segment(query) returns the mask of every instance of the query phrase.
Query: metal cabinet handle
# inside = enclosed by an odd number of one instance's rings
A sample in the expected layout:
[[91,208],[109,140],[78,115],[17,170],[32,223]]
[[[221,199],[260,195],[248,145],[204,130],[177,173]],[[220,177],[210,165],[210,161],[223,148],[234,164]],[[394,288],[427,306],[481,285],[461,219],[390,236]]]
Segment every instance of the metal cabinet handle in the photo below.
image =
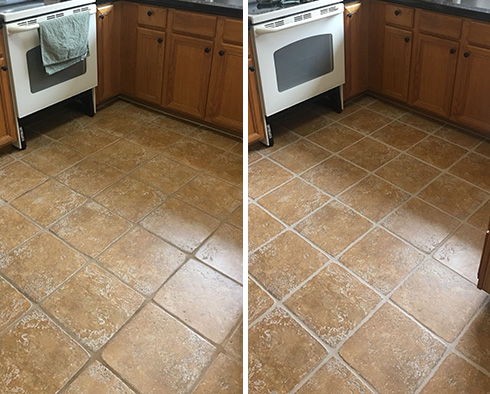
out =
[[207,47],[203,50],[207,53],[211,52],[210,51],[210,48],[208,47]]
[[153,14],[153,13],[150,9],[147,13],[147,14],[150,18]]
[[395,10],[394,13],[396,16],[400,15],[401,13],[401,11],[399,10]]
[[163,38],[159,38],[157,39],[158,43],[162,43],[163,42]]
[[408,43],[410,41],[410,37],[406,37],[405,36],[404,41]]
[[351,18],[353,14],[349,12],[349,13],[345,15],[349,18]]
[[104,19],[105,15],[104,14],[100,14],[102,15],[99,15],[99,19]]
[[256,66],[250,66],[249,69],[251,72],[254,72],[256,68],[254,67]]
[[457,49],[454,48],[450,49],[450,53],[453,54],[457,53],[456,52],[456,50]]
[[470,52],[465,52],[464,54],[464,58],[465,56],[466,58],[470,56]]
[[4,71],[7,71],[8,69],[9,68],[5,65],[0,68]]
[[221,50],[218,52],[220,56],[222,56],[226,53],[222,50]]

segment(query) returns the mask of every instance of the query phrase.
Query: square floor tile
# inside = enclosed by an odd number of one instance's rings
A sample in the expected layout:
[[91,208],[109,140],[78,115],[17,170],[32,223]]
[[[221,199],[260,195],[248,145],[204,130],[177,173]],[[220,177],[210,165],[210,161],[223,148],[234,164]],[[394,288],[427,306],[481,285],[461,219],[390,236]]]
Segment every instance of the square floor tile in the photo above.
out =
[[146,295],[154,293],[185,261],[186,255],[174,247],[168,244],[159,238],[138,227],[131,230],[99,256],[98,259],[103,266],[112,272],[123,281],[142,293]]
[[390,118],[396,119],[400,117],[408,112],[408,110],[391,103],[387,101],[382,100],[378,100],[367,106],[368,109],[374,111]]
[[136,222],[142,218],[158,205],[164,201],[165,197],[164,193],[136,179],[130,177],[126,177],[118,181],[114,184],[110,186],[95,197],[94,200],[109,209],[113,211],[130,221]]
[[326,116],[330,119],[334,121],[338,121],[360,110],[362,107],[361,105],[353,102],[350,102],[345,105],[343,110],[339,113],[333,110],[327,110]]
[[428,259],[402,285],[391,297],[393,301],[423,324],[448,342],[454,341],[458,335],[485,299],[485,295],[472,284],[439,263]]
[[266,245],[260,248],[249,257],[249,273],[261,283],[272,294],[278,298],[281,299],[293,290],[328,261],[328,258],[321,253],[300,237],[292,232],[288,231]]
[[420,198],[436,206],[446,212],[460,219],[464,219],[476,211],[479,206],[490,197],[489,195],[478,188],[450,175],[444,174],[435,180],[418,194]]
[[206,171],[209,174],[239,186],[243,185],[243,165],[242,156],[237,155],[232,153],[226,152],[214,160],[210,165]]
[[131,173],[132,176],[145,182],[167,194],[173,193],[194,177],[199,171],[162,156],[158,156],[139,167]]
[[186,138],[175,143],[168,148],[164,150],[165,155],[183,164],[201,170],[206,170],[217,157],[224,153],[224,150],[216,147],[191,138]]
[[330,153],[318,146],[306,140],[300,140],[269,156],[272,159],[276,161],[292,171],[298,173],[302,172],[330,156]]
[[23,161],[40,171],[49,175],[54,175],[62,171],[80,161],[84,157],[72,148],[66,145],[55,142],[48,146],[40,148],[33,153],[24,158]]
[[230,354],[241,360],[243,357],[243,331],[244,329],[242,321],[237,327],[229,338],[227,342],[224,346],[225,350]]
[[92,196],[116,181],[122,177],[124,173],[106,164],[91,158],[87,158],[79,163],[58,175],[57,179],[78,192],[88,196]]
[[89,155],[103,148],[117,140],[117,137],[106,132],[101,129],[92,127],[88,127],[81,129],[72,131],[59,141],[60,142],[78,151],[84,155]]
[[43,302],[43,308],[59,321],[83,344],[94,351],[100,349],[122,326],[138,309],[144,301],[143,297],[126,286],[94,264],[90,264],[71,278],[59,289]]
[[490,200],[489,200],[475,213],[468,219],[468,223],[477,228],[481,230],[485,231],[489,228],[490,218]]
[[331,157],[322,163],[311,169],[301,176],[326,192],[332,195],[336,195],[343,191],[357,182],[365,176],[367,172],[338,157]]
[[240,140],[227,134],[213,130],[205,127],[201,127],[191,135],[191,139],[192,138],[217,147],[226,150],[230,149],[237,144]]
[[182,135],[150,124],[146,124],[135,131],[124,137],[127,140],[131,142],[142,146],[147,149],[160,151],[168,147],[174,143],[181,140],[183,137]]
[[61,217],[81,205],[86,199],[57,181],[51,179],[16,199],[12,203],[13,206],[27,215],[43,226],[48,226]]
[[409,194],[391,185],[378,177],[373,176],[369,176],[351,188],[347,191],[340,195],[339,200],[350,206],[370,219],[376,222],[380,220],[409,198]]
[[364,108],[344,118],[339,122],[354,129],[360,132],[367,134],[371,133],[390,123],[392,119],[380,114],[365,108]]
[[36,301],[39,301],[54,291],[57,287],[85,264],[86,260],[78,253],[71,249],[62,242],[52,235],[48,233],[41,233],[10,253],[0,260],[0,271],[28,296]]
[[[272,130],[274,137],[274,142],[273,146],[266,146],[258,141],[255,145],[250,145],[249,149],[253,149],[258,155],[260,151],[260,153],[265,156],[269,155],[286,146],[298,140],[300,137],[286,128],[277,123],[272,119],[270,126]],[[249,161],[249,165],[253,162]]]
[[401,150],[406,150],[427,136],[427,133],[400,122],[395,121],[382,128],[373,134],[372,137],[389,145]]
[[128,222],[94,202],[88,202],[83,205],[53,225],[51,229],[57,235],[71,244],[77,249],[91,257],[95,257],[127,230],[131,227]]
[[384,226],[423,251],[429,253],[433,251],[457,226],[459,222],[442,212],[422,201],[418,199],[412,199],[385,219],[383,223]]
[[433,167],[425,163],[406,154],[402,154],[378,170],[376,174],[407,191],[411,193],[415,193],[430,182],[433,179],[440,174],[440,171]]
[[371,228],[372,224],[355,212],[344,205],[335,201],[325,206],[296,226],[296,229],[325,251],[333,256],[337,255]]
[[231,185],[219,179],[204,174],[200,174],[185,185],[174,196],[220,219],[224,219],[234,211],[241,203],[243,198],[241,189]]
[[248,215],[248,250],[251,252],[264,243],[281,232],[285,227],[262,209],[255,205],[250,204],[248,210],[249,214]]
[[484,231],[478,231],[467,225],[463,225],[438,249],[434,255],[435,258],[450,268],[474,283],[477,283],[477,275],[484,243],[485,235]]
[[399,152],[371,138],[366,138],[362,140],[344,150],[340,154],[342,157],[350,161],[369,171],[373,171],[391,160],[398,155]]
[[285,182],[293,177],[294,175],[267,159],[263,159],[249,166],[248,173],[248,185],[249,183],[248,192],[249,196],[253,198],[257,198],[276,187]]
[[274,300],[264,291],[252,280],[248,278],[248,320],[249,324],[259,317],[269,309],[274,304]]
[[182,135],[187,136],[196,131],[200,127],[198,124],[186,121],[182,119],[176,117],[165,115],[160,115],[156,119],[152,121],[152,125],[154,125],[160,128],[178,133]]
[[490,192],[490,177],[489,173],[490,163],[490,159],[476,154],[471,154],[464,158],[451,168],[449,172],[466,180]]
[[243,228],[243,222],[244,224],[243,215],[243,206],[241,205],[227,218],[228,222],[237,227],[242,228]]
[[488,157],[490,157],[490,140],[486,139],[488,140],[483,141],[475,150],[477,152]]
[[93,127],[97,127],[102,129],[107,132],[118,137],[121,137],[130,133],[141,127],[141,120],[136,117],[126,113],[122,112],[118,112],[116,116],[109,116],[103,117],[97,120],[93,123]]
[[365,136],[339,123],[334,123],[307,137],[309,140],[333,152],[337,152],[356,142]]
[[263,206],[288,225],[292,225],[324,204],[331,198],[324,194],[302,180],[296,178],[263,197],[258,202]]
[[375,228],[340,257],[339,261],[352,270],[363,279],[384,294],[391,292],[412,269],[424,259],[424,255],[411,246],[400,240],[381,228]]
[[128,103],[128,104],[121,112],[131,116],[136,119],[140,120],[140,123],[144,123],[153,121],[161,115],[155,111],[132,103]]
[[434,338],[430,333],[419,326],[390,304],[385,304],[351,337],[345,343],[340,350],[341,357],[363,376],[373,387],[381,393],[402,393],[415,392],[417,388],[428,375],[442,357],[445,351],[445,346]]
[[34,235],[39,229],[38,227],[18,213],[13,209],[6,205],[0,207],[0,227],[3,231],[0,231],[0,255],[8,252],[19,245],[26,240]]
[[293,115],[288,117],[280,122],[281,126],[282,126],[302,136],[308,135],[326,126],[332,122],[331,120],[309,109],[304,109]]
[[86,362],[90,356],[78,344],[71,339],[50,320],[46,315],[41,312],[34,310],[29,313],[0,337],[0,374],[3,378],[0,382],[0,393],[33,393],[37,392],[54,393],[59,391]]
[[118,140],[118,141],[97,152],[94,156],[95,158],[120,170],[125,172],[129,172],[151,158],[155,153],[140,146],[124,140]]
[[312,329],[324,342],[334,347],[347,338],[350,333],[372,310],[382,300],[379,296],[342,268],[336,264],[330,264],[291,296],[285,303],[287,307]]
[[151,232],[161,237],[187,252],[192,252],[200,246],[219,225],[219,221],[213,217],[179,200],[173,198],[168,200],[144,219],[141,223],[142,226]]
[[1,198],[7,201],[11,200],[21,195],[45,181],[47,178],[44,174],[21,162],[15,162],[0,169],[0,198]]
[[447,140],[453,143],[461,146],[468,149],[474,148],[477,145],[484,139],[477,135],[461,129],[448,125],[447,125],[437,131],[434,135],[438,136]]
[[225,394],[232,393],[241,393],[243,389],[243,378],[242,365],[224,354],[220,353],[215,361],[207,372],[204,378],[193,393],[196,394],[217,394],[221,393]]
[[31,307],[31,303],[20,293],[7,282],[4,279],[0,278],[0,293],[2,296],[0,299],[0,332],[4,330],[8,326],[23,315]]
[[314,369],[327,354],[326,350],[284,310],[277,308],[270,312],[258,323],[249,330],[249,393],[288,393],[313,369]]
[[201,374],[210,365],[215,348],[174,318],[153,304],[149,304],[142,309],[116,336],[103,351],[102,357],[106,363],[140,392],[149,393],[187,393],[196,382]]
[[195,260],[190,260],[173,276],[167,281],[159,292],[155,295],[154,300],[164,308],[198,331],[203,335],[216,343],[222,343],[235,325],[242,313],[242,287],[210,268]]
[[14,148],[10,146],[8,146],[0,149],[0,168],[12,163],[15,160],[10,153]]
[[437,167],[441,169],[445,169],[449,167],[467,153],[467,150],[451,143],[438,137],[430,136],[417,144],[408,150],[408,153],[422,160],[427,163]]
[[429,133],[431,133],[439,129],[443,126],[443,123],[439,121],[429,117],[412,112],[408,112],[408,113],[402,116],[399,120],[412,126],[420,129]]
[[243,284],[243,231],[226,223],[221,225],[218,229],[201,247],[196,254],[197,258],[221,272]]

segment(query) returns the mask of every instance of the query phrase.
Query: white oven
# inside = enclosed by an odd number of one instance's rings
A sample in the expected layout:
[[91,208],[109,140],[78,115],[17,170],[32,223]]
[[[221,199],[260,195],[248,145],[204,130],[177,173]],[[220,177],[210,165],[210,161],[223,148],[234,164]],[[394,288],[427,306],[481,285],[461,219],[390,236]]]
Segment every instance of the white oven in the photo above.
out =
[[[319,0],[279,10],[281,14],[279,18],[265,20],[252,26],[256,59],[258,67],[264,107],[266,116],[269,116],[329,90],[340,86],[345,83],[344,59],[344,40],[343,13],[344,7],[342,3],[334,3],[330,0]],[[254,20],[266,19],[275,14],[272,12],[260,18]]]
[[[30,9],[15,13],[8,13],[5,22],[5,38],[7,50],[7,54],[16,110],[18,118],[22,118],[49,106],[84,92],[93,90],[97,84],[96,5],[88,1],[83,2],[79,0],[63,2],[52,6],[40,7],[36,10]],[[89,45],[89,54],[85,59],[63,70],[51,75],[46,73],[42,63],[39,36],[39,23],[56,18],[61,18],[81,12],[89,12],[90,16],[88,41]]]

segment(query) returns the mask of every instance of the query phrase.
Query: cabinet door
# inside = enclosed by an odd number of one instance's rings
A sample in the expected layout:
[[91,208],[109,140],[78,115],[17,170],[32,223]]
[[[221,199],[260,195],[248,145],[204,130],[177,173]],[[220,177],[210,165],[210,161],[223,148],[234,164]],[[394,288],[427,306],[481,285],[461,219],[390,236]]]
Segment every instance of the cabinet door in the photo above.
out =
[[382,93],[393,98],[406,102],[408,97],[412,43],[412,32],[388,26],[385,26],[383,65],[383,76]]
[[265,131],[264,116],[262,112],[260,102],[255,67],[251,58],[249,58],[248,61],[249,68],[248,77],[248,142],[249,144],[265,138]]
[[[17,141],[17,132],[10,88],[7,70],[0,69],[0,147]],[[4,57],[0,57],[0,67],[6,67],[6,62]]]
[[213,41],[176,34],[172,34],[169,41],[169,47],[167,51],[166,72],[167,79],[164,85],[164,93],[162,103],[163,106],[203,119],[205,115],[207,97],[210,75],[213,51]]
[[452,119],[490,134],[490,49],[486,49],[469,46],[465,46],[459,54],[459,60],[455,86],[454,97],[452,109]]
[[410,104],[442,116],[449,117],[451,108],[459,45],[458,42],[430,36],[423,34],[419,34],[415,39],[411,77]]
[[136,81],[135,92],[136,97],[150,102],[159,104],[161,100],[163,75],[165,35],[164,32],[137,27]]
[[478,274],[478,288],[482,289],[490,294],[490,222],[489,224],[489,228],[486,235],[485,242],[483,250],[481,262]]
[[210,83],[206,114],[207,121],[225,126],[235,130],[241,135],[243,130],[243,49],[241,46],[226,44],[221,44],[215,51]]

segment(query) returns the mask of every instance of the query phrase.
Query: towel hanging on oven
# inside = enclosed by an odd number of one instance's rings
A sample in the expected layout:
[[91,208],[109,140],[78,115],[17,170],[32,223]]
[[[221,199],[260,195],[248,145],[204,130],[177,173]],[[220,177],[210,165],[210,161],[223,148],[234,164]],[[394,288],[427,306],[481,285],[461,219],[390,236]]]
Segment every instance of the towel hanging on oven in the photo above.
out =
[[42,61],[46,71],[50,75],[67,68],[76,63],[83,60],[88,54],[88,36],[90,15],[88,11],[41,22],[39,31]]

